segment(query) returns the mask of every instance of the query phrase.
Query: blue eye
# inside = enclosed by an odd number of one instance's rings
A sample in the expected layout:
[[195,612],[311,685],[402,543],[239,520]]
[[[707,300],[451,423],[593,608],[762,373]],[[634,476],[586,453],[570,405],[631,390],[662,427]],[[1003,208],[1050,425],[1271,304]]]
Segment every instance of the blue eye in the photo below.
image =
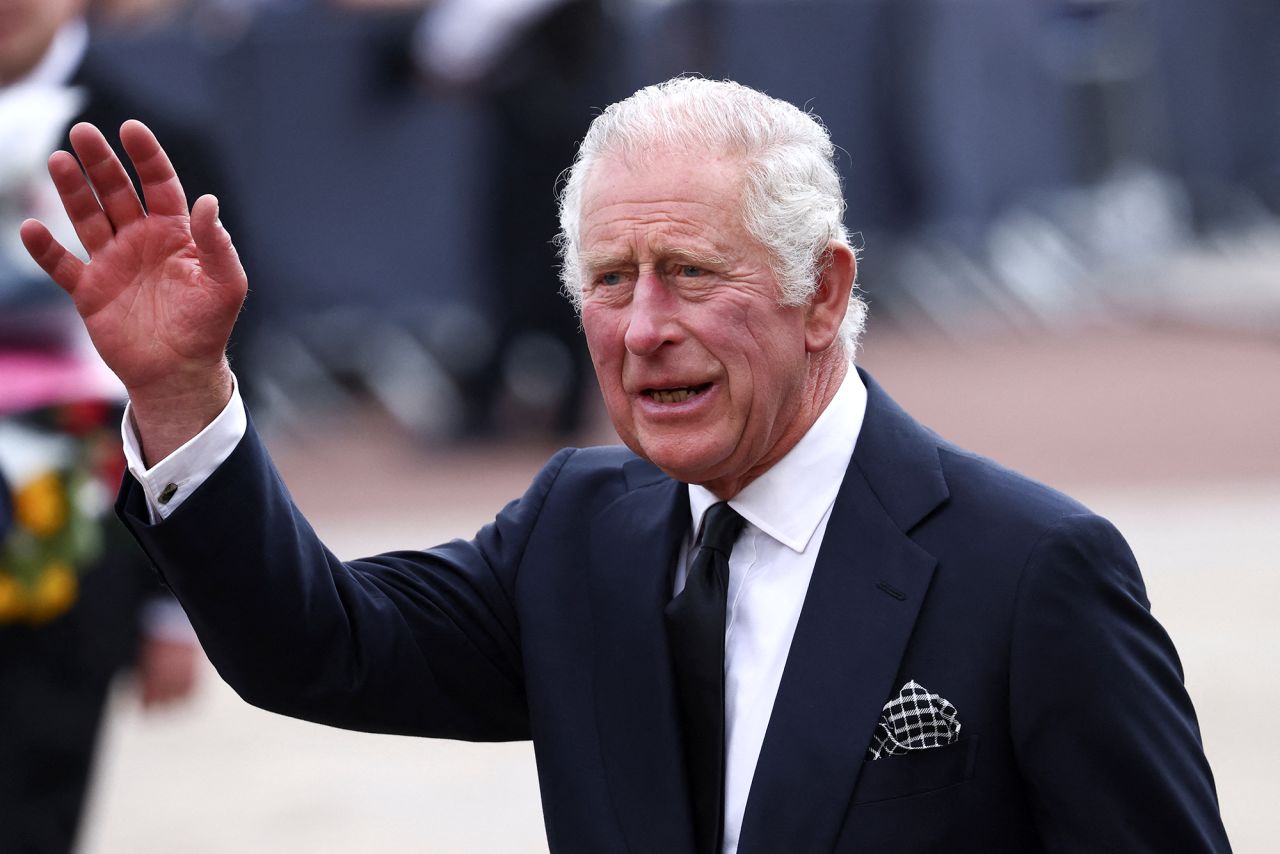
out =
[[611,272],[600,276],[598,280],[600,284],[607,286],[614,286],[622,283],[623,277],[621,273]]
[[703,275],[705,271],[699,267],[691,265],[682,265],[679,269],[681,275],[687,277],[697,277]]

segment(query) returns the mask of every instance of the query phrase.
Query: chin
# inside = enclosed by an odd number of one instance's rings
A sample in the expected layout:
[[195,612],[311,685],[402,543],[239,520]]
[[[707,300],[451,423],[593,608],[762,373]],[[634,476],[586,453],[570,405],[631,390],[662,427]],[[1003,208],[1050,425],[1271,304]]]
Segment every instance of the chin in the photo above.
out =
[[714,468],[724,457],[706,448],[693,448],[686,446],[673,447],[670,442],[647,442],[631,449],[652,463],[672,478],[687,483],[701,483],[714,477]]

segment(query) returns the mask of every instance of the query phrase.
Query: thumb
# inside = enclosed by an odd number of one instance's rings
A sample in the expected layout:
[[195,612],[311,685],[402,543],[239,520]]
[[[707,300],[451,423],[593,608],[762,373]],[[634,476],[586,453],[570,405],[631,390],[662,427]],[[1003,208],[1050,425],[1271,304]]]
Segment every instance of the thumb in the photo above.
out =
[[202,268],[213,281],[222,284],[237,283],[244,279],[245,275],[232,240],[218,218],[219,205],[215,196],[205,195],[198,199],[192,209],[190,220],[191,231]]

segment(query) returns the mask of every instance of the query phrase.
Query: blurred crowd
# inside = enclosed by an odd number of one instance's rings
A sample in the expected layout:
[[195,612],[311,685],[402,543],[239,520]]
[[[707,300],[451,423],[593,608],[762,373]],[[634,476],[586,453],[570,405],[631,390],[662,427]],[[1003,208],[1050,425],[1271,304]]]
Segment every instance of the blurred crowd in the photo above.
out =
[[1280,312],[1280,3],[1252,0],[0,0],[0,690],[0,827],[29,816],[31,851],[64,851],[73,839],[108,682],[122,666],[139,664],[148,701],[174,700],[189,691],[195,645],[179,613],[112,522],[109,504],[121,471],[118,442],[121,391],[87,346],[66,300],[22,254],[17,224],[35,215],[75,246],[43,166],[74,120],[98,122],[111,136],[126,117],[146,120],[174,157],[190,198],[214,191],[249,272],[251,293],[233,343],[232,361],[258,421],[292,431],[356,405],[382,409],[409,434],[434,442],[522,434],[568,434],[580,428],[593,380],[574,316],[557,291],[555,187],[594,111],[643,85],[683,72],[733,78],[808,107],[826,120],[841,154],[850,205],[845,222],[863,241],[861,282],[879,323],[913,324],[949,336],[995,327],[1037,332],[1122,318],[1170,318],[1275,338]]
[[1206,318],[1200,295],[1206,270],[1230,279],[1211,320],[1266,332],[1280,315],[1274,279],[1258,274],[1276,254],[1280,188],[1280,6],[1263,0],[287,0],[115,0],[94,5],[102,53],[133,91],[202,128],[228,174],[237,243],[245,248],[252,289],[233,357],[262,421],[304,429],[317,413],[342,412],[353,399],[371,400],[411,433],[432,441],[524,432],[570,432],[580,423],[591,373],[573,319],[556,292],[554,187],[593,111],[647,83],[685,72],[736,79],[807,106],[825,119],[841,149],[850,205],[846,220],[864,243],[860,280],[878,317],[962,337],[972,328],[1050,329],[1117,316]]

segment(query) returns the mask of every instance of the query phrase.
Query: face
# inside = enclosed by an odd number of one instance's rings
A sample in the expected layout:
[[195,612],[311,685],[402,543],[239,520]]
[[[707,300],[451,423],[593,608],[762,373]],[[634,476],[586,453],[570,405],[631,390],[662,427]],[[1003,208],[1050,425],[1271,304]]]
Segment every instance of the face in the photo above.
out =
[[582,320],[600,387],[615,428],[626,445],[680,481],[703,484],[726,500],[779,459],[797,442],[820,411],[811,352],[815,348],[811,315],[805,306],[782,307],[767,253],[747,232],[739,219],[741,164],[730,158],[718,159],[678,153],[656,158],[653,166],[630,168],[618,160],[602,160],[588,177],[583,197],[579,244],[585,271]]
[[0,0],[0,85],[8,84],[26,75],[43,57],[59,28],[82,11],[84,0]]

